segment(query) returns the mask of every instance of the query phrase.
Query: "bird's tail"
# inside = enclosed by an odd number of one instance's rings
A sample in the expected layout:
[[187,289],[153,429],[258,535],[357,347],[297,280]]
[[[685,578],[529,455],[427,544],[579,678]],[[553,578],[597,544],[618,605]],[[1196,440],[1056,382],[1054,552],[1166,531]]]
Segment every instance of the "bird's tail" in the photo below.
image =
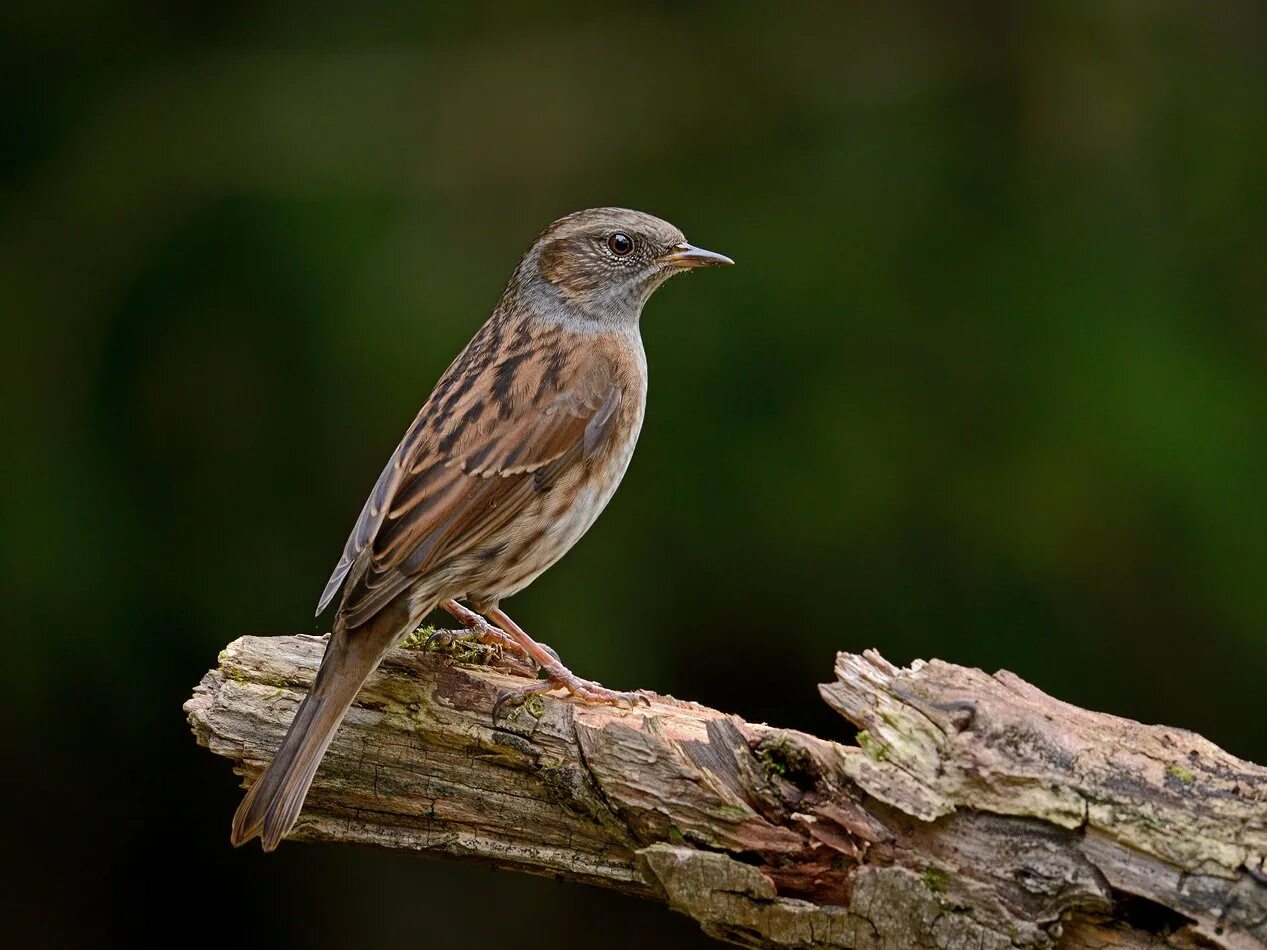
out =
[[259,835],[264,852],[272,851],[295,823],[317,769],[340,724],[361,686],[409,625],[410,615],[402,608],[386,608],[365,625],[348,632],[337,620],[322,662],[309,693],[300,706],[274,758],[246,794],[233,819],[230,843],[238,847]]

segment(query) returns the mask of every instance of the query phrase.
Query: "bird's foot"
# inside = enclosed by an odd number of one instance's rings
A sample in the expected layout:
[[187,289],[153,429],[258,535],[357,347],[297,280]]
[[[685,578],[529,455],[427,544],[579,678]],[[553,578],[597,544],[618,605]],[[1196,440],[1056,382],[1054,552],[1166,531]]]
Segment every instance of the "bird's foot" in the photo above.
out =
[[[487,645],[497,646],[506,651],[531,661],[535,669],[538,664],[533,653],[525,645],[490,622],[481,615],[452,599],[442,603],[441,607],[466,627],[470,636]],[[453,642],[463,636],[453,631],[435,631],[427,641],[429,643],[443,634],[447,639],[443,640],[444,645]],[[540,650],[544,650],[556,663],[559,659],[558,654],[548,645],[534,643]]]
[[504,659],[509,670],[519,675],[535,676],[540,668],[538,656],[545,655],[557,663],[557,654],[547,646],[534,644],[539,650],[531,651],[522,643],[477,613],[453,600],[448,600],[440,606],[466,627],[466,631],[435,630],[421,643],[424,650],[441,650],[452,656],[459,662],[486,665],[504,665],[496,662]]
[[449,599],[442,604],[443,609],[460,622],[467,630],[467,634],[461,634],[454,631],[437,631],[430,636],[424,646],[428,647],[437,640],[443,646],[447,646],[463,638],[471,638],[482,644],[498,647],[507,652],[529,659],[529,654],[516,640],[489,622],[485,618],[454,600]]
[[518,653],[507,653],[497,644],[483,642],[469,631],[435,630],[427,634],[417,646],[423,651],[444,654],[460,664],[486,666],[494,665],[500,661],[514,664],[517,671],[522,670],[525,675],[535,675],[537,667]]
[[644,691],[618,691],[607,688],[596,682],[579,678],[557,660],[543,667],[547,678],[535,683],[503,692],[496,700],[493,710],[493,721],[496,722],[502,710],[508,704],[516,707],[535,695],[562,689],[568,695],[590,704],[602,704],[631,708],[636,705],[651,705],[649,694]]
[[527,654],[518,644],[495,627],[490,625],[484,629],[473,629],[462,631],[437,629],[431,633],[422,644],[424,650],[442,649],[446,650],[458,643],[477,644],[497,648],[527,660]]

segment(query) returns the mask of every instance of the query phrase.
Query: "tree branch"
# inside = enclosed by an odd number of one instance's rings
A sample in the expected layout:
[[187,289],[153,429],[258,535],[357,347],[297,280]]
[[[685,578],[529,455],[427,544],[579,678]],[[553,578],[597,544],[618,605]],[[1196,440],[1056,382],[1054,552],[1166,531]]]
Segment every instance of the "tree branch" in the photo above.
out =
[[[898,670],[873,652],[838,655],[835,681],[819,688],[825,701],[859,729],[855,746],[742,720],[701,706],[653,696],[650,707],[622,710],[542,696],[492,722],[492,704],[504,689],[521,681],[510,664],[472,665],[477,650],[459,642],[447,653],[427,653],[415,644],[392,652],[361,692],[318,772],[294,838],[357,843],[481,861],[666,901],[717,938],[745,946],[849,948],[1267,946],[1267,769],[1236,759],[1195,734],[1082,710],[1054,699],[1005,671],[993,675],[935,660]],[[232,642],[184,706],[198,740],[252,779],[271,757],[325,649],[319,638],[246,638]]]

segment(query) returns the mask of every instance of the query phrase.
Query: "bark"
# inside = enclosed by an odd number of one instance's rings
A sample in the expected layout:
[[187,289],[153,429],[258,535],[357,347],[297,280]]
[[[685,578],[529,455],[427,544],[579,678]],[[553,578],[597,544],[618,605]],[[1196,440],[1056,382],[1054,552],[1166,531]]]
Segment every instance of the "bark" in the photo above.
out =
[[[936,660],[898,669],[873,652],[837,655],[835,680],[819,688],[824,700],[858,730],[853,744],[830,741],[655,695],[645,707],[624,710],[541,696],[493,721],[491,707],[504,689],[524,682],[512,663],[460,642],[431,653],[414,641],[393,652],[365,686],[324,760],[292,838],[356,843],[468,859],[614,889],[665,902],[720,939],[744,946],[851,948],[1267,946],[1267,769],[1239,760],[1192,732],[1138,723],[1069,706],[1004,671],[993,675]],[[244,638],[231,644],[185,706],[197,739],[251,780],[271,757],[321,658],[323,642],[309,637]]]

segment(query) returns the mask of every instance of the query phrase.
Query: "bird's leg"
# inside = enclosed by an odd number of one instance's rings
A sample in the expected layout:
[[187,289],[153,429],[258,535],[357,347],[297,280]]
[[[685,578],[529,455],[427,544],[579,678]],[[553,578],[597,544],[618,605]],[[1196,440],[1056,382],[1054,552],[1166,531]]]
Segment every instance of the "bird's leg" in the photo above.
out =
[[[461,604],[454,599],[448,599],[441,604],[442,608],[460,622],[476,640],[484,644],[497,646],[509,652],[533,659],[519,642],[489,622],[479,614]],[[427,640],[428,645],[435,640],[445,640],[450,643],[454,636],[446,631],[436,631]]]
[[555,689],[563,689],[586,702],[628,706],[638,703],[650,704],[646,694],[641,692],[626,692],[611,690],[595,682],[579,678],[563,665],[553,650],[536,642],[499,608],[495,608],[487,613],[500,627],[504,634],[514,639],[520,647],[545,673],[547,678],[538,683],[508,691],[499,697],[494,707],[494,722],[502,706],[508,702],[519,703],[533,695]]

